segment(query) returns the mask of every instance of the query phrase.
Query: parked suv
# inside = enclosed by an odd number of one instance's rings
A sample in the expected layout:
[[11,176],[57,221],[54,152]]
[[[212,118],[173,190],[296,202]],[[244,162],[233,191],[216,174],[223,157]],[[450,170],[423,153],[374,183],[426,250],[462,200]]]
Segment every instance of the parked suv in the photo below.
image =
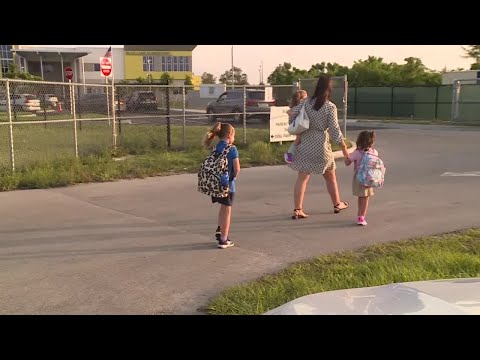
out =
[[[244,93],[243,89],[232,89],[225,92],[216,100],[209,103],[206,109],[210,121],[213,122],[220,116],[231,117],[238,123],[243,121],[244,105]],[[275,100],[266,100],[265,90],[247,89],[246,92],[246,102],[245,100],[247,118],[258,117],[268,120],[269,118],[270,107],[275,105]],[[234,115],[215,115],[223,113],[234,113]]]
[[126,104],[127,110],[135,110],[140,109],[157,110],[157,100],[155,94],[151,91],[137,91],[132,93],[132,95],[126,100]]
[[[107,114],[110,109],[111,113],[111,94],[107,97],[106,93],[89,93],[85,94],[81,94],[77,99],[76,104],[76,113],[94,113]],[[125,106],[123,101],[115,100],[115,111],[119,111],[119,104],[121,112],[125,110]],[[68,108],[68,102],[64,105]]]

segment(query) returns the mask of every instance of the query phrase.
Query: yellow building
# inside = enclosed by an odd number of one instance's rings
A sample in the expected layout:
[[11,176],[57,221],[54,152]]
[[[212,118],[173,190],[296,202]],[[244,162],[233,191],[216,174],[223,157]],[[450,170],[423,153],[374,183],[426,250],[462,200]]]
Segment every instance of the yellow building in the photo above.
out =
[[140,77],[144,79],[151,77],[154,82],[160,79],[163,73],[168,73],[173,80],[178,84],[183,83],[187,75],[193,78],[192,67],[192,53],[197,45],[124,45],[124,54],[125,80],[134,80]]
[[193,89],[195,90],[199,90],[202,82],[201,76],[197,75],[193,75],[192,78]]

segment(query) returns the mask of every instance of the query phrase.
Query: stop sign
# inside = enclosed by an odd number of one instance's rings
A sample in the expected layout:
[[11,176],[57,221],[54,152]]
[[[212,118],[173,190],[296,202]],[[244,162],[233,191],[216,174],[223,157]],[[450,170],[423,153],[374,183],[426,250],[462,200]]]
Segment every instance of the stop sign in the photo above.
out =
[[68,66],[64,68],[64,72],[65,76],[68,80],[71,80],[73,77],[73,71],[72,67]]
[[100,69],[103,76],[107,77],[111,75],[112,71],[112,64],[110,58],[104,57],[102,57],[100,63]]

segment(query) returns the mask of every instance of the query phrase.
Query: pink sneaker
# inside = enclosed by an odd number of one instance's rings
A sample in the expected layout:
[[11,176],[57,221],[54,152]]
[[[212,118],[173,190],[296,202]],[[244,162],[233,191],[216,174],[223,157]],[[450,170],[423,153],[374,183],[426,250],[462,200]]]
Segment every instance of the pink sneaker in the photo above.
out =
[[367,222],[366,222],[364,217],[362,216],[361,216],[357,218],[357,225],[364,226],[368,225],[367,224]]
[[285,153],[284,156],[285,162],[289,164],[293,162],[293,155],[290,153]]

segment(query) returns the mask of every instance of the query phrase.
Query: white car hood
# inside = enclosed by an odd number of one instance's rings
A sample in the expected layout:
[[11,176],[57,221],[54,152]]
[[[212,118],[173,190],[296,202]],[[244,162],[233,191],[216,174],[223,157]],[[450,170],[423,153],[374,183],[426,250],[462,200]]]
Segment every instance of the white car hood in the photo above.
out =
[[373,287],[341,290],[319,293],[301,297],[265,313],[265,315],[480,315],[480,278],[471,278],[469,279],[458,279],[402,283]]

